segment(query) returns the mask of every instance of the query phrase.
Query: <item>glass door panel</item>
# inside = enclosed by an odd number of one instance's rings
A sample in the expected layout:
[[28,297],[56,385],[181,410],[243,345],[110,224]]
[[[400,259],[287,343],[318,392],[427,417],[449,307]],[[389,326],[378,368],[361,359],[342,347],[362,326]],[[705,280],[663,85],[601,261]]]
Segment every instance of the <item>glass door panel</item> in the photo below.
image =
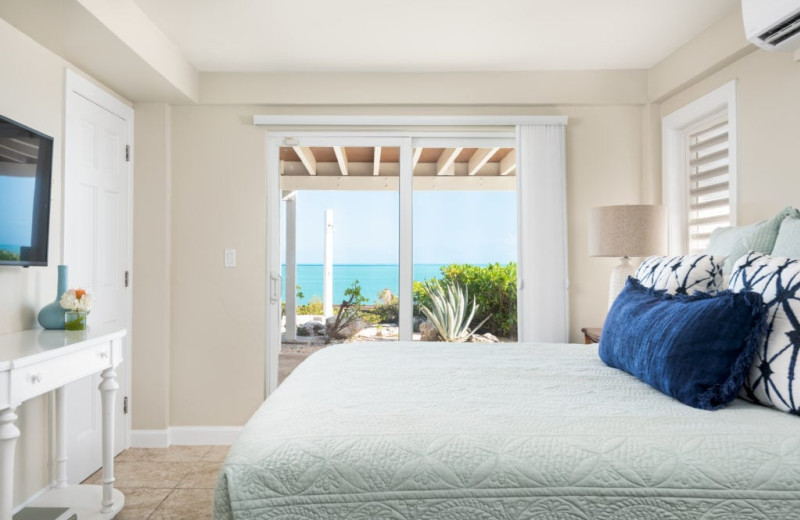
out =
[[[506,143],[486,142],[484,146],[459,146],[459,139],[453,139],[450,146],[418,146],[415,141],[413,170],[414,186],[413,199],[414,339],[460,341],[473,331],[482,337],[473,340],[515,339],[517,334],[516,313],[516,262],[517,258],[516,165],[514,148]],[[434,295],[438,290],[447,302],[450,297],[464,297],[468,305],[462,319],[457,319],[456,334],[445,333],[446,327],[436,327],[434,322],[444,320],[447,313],[441,311]],[[473,302],[478,305],[473,320],[468,320]]]
[[333,140],[329,146],[284,146],[280,148],[280,187],[282,192],[281,217],[282,334],[279,381],[283,380],[307,355],[331,343],[359,341],[381,342],[398,340],[399,331],[399,234],[399,199],[400,146],[370,145],[369,141],[348,140],[340,145]]

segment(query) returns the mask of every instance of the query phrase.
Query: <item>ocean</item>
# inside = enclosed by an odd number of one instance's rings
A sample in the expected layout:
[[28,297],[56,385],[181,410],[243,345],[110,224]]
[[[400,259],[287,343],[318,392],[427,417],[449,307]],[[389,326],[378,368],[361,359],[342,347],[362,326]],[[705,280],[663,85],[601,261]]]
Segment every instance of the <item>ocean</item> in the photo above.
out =
[[0,244],[0,250],[10,251],[10,252],[14,253],[19,254],[21,250],[21,246],[18,245]]
[[[399,266],[388,264],[365,265],[345,264],[334,265],[333,280],[333,300],[336,305],[345,299],[344,292],[355,280],[359,281],[362,295],[368,298],[371,303],[378,299],[378,294],[388,287],[394,295],[398,294],[399,280]],[[297,282],[305,298],[298,298],[298,305],[306,304],[315,295],[322,299],[323,293],[323,264],[297,264]],[[414,281],[424,281],[440,276],[442,264],[415,264],[413,277]],[[285,276],[285,265],[282,265],[282,275],[284,280],[283,295],[284,302],[286,297]]]

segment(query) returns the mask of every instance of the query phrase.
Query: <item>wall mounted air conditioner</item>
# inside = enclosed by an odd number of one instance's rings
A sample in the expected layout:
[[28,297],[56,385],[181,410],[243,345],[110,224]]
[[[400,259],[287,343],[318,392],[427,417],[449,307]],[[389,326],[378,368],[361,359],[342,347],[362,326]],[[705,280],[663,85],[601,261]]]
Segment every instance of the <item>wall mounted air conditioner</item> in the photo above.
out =
[[800,49],[800,0],[742,0],[742,8],[745,31],[748,39],[758,46],[767,50],[788,51]]

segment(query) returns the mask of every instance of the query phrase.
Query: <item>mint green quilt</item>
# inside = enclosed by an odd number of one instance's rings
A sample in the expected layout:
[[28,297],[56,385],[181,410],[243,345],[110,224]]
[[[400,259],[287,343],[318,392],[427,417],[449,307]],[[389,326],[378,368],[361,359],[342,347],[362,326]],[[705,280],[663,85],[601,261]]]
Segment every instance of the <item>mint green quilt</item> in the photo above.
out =
[[730,407],[714,412],[693,409],[661,394],[627,374],[603,365],[592,346],[517,344],[371,343],[332,346],[315,354],[302,364],[253,416],[230,451],[219,477],[214,504],[214,520],[280,519],[284,520],[541,519],[704,520],[800,518],[800,417],[737,400]]

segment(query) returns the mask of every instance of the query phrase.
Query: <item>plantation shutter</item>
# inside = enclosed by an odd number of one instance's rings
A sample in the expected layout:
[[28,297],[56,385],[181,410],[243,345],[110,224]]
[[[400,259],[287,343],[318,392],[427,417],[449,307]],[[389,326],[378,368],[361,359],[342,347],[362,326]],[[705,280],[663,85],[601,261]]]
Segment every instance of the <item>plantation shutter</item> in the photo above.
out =
[[731,225],[731,181],[729,169],[729,122],[726,116],[722,121],[718,118],[706,123],[687,135],[687,143],[689,160],[687,233],[689,254],[696,254],[704,251],[708,244],[712,231],[719,227]]

